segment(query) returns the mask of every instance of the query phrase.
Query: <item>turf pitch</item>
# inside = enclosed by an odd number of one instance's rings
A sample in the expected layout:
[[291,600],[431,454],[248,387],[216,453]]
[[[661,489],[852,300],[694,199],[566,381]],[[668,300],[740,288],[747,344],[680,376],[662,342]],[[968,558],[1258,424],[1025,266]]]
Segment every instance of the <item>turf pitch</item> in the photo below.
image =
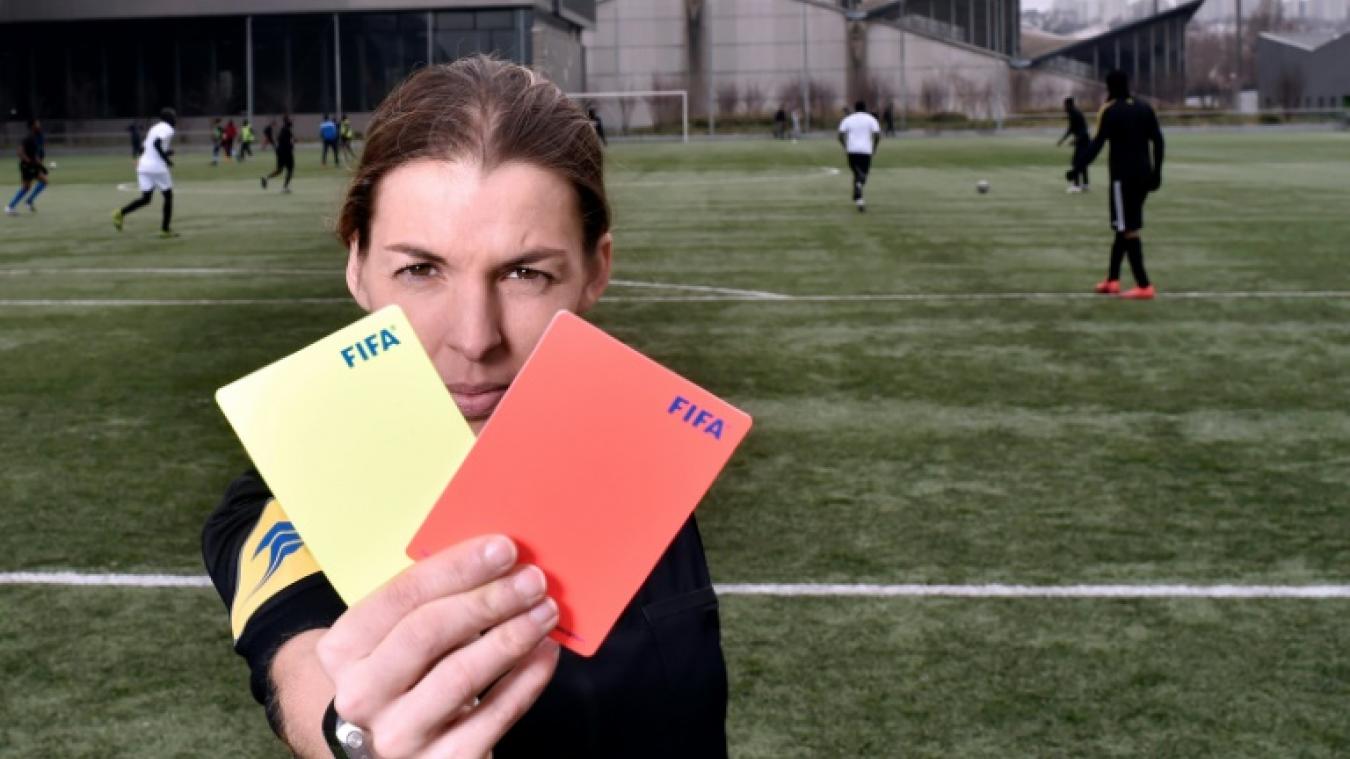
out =
[[[855,213],[838,147],[828,140],[614,145],[607,166],[616,217],[616,274],[619,284],[593,316],[602,327],[755,414],[758,426],[698,512],[717,582],[1345,584],[1350,581],[1350,411],[1350,280],[1344,265],[1350,226],[1350,138],[1343,132],[1171,133],[1163,189],[1146,206],[1145,252],[1161,298],[1148,304],[1079,297],[1102,275],[1108,241],[1104,170],[1093,169],[1094,192],[1066,197],[1053,134],[884,141],[868,186],[868,213]],[[52,153],[58,164],[37,212],[0,223],[0,570],[198,573],[200,524],[245,457],[212,403],[213,389],[356,318],[343,299],[342,252],[328,233],[345,176],[301,153],[294,195],[261,192],[255,177],[271,160],[210,168],[204,155],[179,156],[175,240],[157,240],[159,199],[115,233],[108,214],[133,197],[129,157]],[[732,692],[729,729],[733,756],[1336,756],[1350,751],[1350,635],[1347,600],[782,598],[727,596],[721,605]],[[282,755],[247,693],[244,666],[230,651],[225,611],[209,589],[0,588],[0,756]],[[669,285],[723,288],[819,300],[724,294]],[[118,305],[134,299],[272,302]],[[829,300],[857,294],[921,296],[919,300]],[[965,295],[1022,293],[1049,296],[965,300]]]

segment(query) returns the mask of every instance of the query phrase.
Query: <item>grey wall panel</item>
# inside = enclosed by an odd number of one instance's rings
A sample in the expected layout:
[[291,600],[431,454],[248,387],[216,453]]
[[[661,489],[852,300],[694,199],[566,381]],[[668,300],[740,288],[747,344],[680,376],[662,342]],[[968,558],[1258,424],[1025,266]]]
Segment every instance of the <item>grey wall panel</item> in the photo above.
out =
[[399,0],[195,0],[191,3],[175,0],[0,0],[0,23],[28,21],[63,21],[101,19],[130,19],[139,18],[346,12],[357,11],[428,10],[438,9],[499,6],[510,7],[532,7],[532,0]]

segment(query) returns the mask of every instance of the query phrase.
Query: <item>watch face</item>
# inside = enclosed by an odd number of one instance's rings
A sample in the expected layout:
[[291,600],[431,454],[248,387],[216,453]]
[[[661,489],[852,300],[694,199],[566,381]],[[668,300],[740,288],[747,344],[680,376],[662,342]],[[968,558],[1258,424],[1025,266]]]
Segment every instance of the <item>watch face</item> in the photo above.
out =
[[364,731],[359,727],[345,721],[338,717],[335,732],[339,743],[349,759],[373,759],[373,755],[366,749],[366,736]]

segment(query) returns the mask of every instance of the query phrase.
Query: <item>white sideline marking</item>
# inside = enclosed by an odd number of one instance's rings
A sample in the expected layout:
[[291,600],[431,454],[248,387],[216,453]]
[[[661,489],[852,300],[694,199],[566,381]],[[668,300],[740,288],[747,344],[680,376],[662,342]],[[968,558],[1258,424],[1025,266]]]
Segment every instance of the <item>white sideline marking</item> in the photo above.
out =
[[667,289],[709,293],[732,296],[744,296],[750,299],[790,299],[794,297],[784,294],[764,291],[717,287],[701,285],[685,285],[655,282],[648,282],[618,279],[613,279],[610,284],[621,286],[640,288]]
[[0,268],[0,275],[20,276],[43,275],[115,275],[119,274],[193,276],[245,275],[305,275],[343,277],[343,272],[339,269],[291,269],[247,268],[173,267],[113,267],[109,268]]
[[[719,595],[753,595],[783,597],[877,597],[1034,598],[1086,598],[1090,599],[1153,598],[1313,599],[1350,598],[1350,586],[1340,585],[1270,586],[1224,585],[1085,585],[1039,586],[994,584],[953,585],[898,584],[719,584],[714,587]],[[68,571],[0,573],[0,585],[41,585],[154,588],[189,587],[211,587],[209,578],[199,575],[141,574],[99,574]]]
[[[342,278],[342,272],[338,269],[314,269],[211,267],[130,267],[78,268],[0,268],[0,276],[62,275],[145,275],[200,276],[243,275],[319,276]],[[744,296],[760,299],[782,299],[790,296],[774,292],[710,286],[614,279],[609,284],[621,287],[644,288]]]
[[67,307],[124,307],[147,306],[202,306],[285,305],[348,304],[352,303],[351,298],[293,298],[291,299],[0,299],[0,306]]
[[211,583],[208,577],[201,575],[133,574],[118,573],[106,574],[90,574],[71,571],[50,571],[48,572],[16,572],[0,573],[0,585],[40,585],[130,587],[156,588],[179,587],[210,587]]
[[[1089,293],[1065,292],[905,293],[837,295],[795,295],[755,291],[738,291],[733,293],[680,296],[612,296],[604,298],[604,302],[666,302],[683,303],[706,302],[799,302],[822,303],[864,302],[918,302],[1095,300],[1108,303],[1119,300]],[[0,306],[65,307],[171,306],[299,305],[350,303],[350,298],[316,298],[170,299],[0,299]],[[1344,291],[1229,291],[1207,292],[1164,292],[1158,296],[1158,300],[1236,300],[1285,299],[1308,300],[1324,299],[1335,300],[1350,298],[1350,290]],[[691,285],[637,285],[630,282],[629,286],[647,286],[671,289],[691,289],[704,287]]]
[[742,176],[734,176],[717,179],[700,177],[686,180],[636,178],[631,180],[615,179],[607,182],[607,186],[630,187],[670,187],[715,186],[767,183],[779,183],[791,180],[816,178],[830,176],[837,176],[842,173],[838,167],[816,167],[815,171],[798,173]]
[[854,584],[730,584],[716,586],[717,593],[724,595],[762,595],[782,597],[945,597],[968,598],[1082,598],[1105,599],[1150,598],[1228,598],[1245,599],[1278,598],[1313,599],[1350,598],[1350,586],[1338,585],[1278,586],[1216,585],[1085,585],[1039,586],[995,584],[949,585],[900,584],[896,585]]
[[[602,299],[609,303],[882,303],[886,301],[913,301],[917,303],[953,303],[957,301],[1036,301],[1097,300],[1107,304],[1119,299],[1091,293],[890,293],[792,296],[792,294],[762,292],[758,290],[735,290],[727,293],[716,292],[697,296],[611,296]],[[140,305],[323,305],[352,302],[350,297],[316,298],[160,298],[0,298],[0,307],[72,307],[76,308],[133,307]],[[1350,297],[1350,290],[1251,290],[1251,292],[1181,292],[1160,294],[1157,300],[1343,300]],[[627,286],[648,286],[652,288],[729,290],[729,288],[706,288],[702,285],[662,285],[625,282]]]

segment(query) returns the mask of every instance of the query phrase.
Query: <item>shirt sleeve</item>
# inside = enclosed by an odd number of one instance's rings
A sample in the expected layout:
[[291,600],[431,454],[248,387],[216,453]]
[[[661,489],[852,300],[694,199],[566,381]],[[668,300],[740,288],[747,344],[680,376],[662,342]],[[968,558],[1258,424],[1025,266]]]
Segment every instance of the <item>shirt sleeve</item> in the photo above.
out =
[[290,638],[302,632],[330,626],[347,608],[318,567],[291,522],[256,471],[250,471],[231,483],[225,495],[203,528],[202,545],[205,567],[230,616],[235,652],[245,659],[250,669],[250,687],[255,700],[269,707],[270,717],[274,695],[269,669],[278,648]]

